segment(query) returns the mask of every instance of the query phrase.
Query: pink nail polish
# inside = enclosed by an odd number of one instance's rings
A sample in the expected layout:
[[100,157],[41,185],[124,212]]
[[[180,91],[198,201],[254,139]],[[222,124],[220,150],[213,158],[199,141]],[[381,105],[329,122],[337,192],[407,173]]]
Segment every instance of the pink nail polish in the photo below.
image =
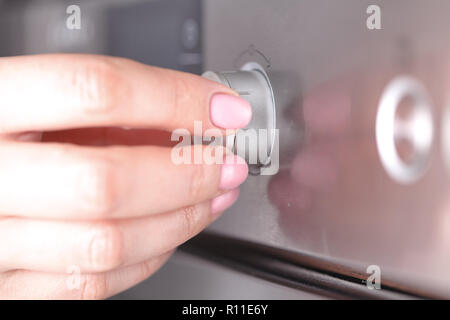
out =
[[211,201],[211,211],[213,215],[220,213],[227,209],[233,205],[237,199],[239,195],[239,189],[235,189],[231,191],[230,191],[215,198]]
[[227,94],[216,94],[211,98],[210,109],[210,119],[215,126],[227,129],[236,129],[243,128],[250,122],[252,115],[252,110],[250,104],[244,99],[240,97]]
[[248,167],[245,161],[241,158],[235,155],[229,155],[225,157],[224,162],[221,169],[221,173],[219,185],[220,190],[229,190],[237,188],[241,184],[245,181],[248,175]]

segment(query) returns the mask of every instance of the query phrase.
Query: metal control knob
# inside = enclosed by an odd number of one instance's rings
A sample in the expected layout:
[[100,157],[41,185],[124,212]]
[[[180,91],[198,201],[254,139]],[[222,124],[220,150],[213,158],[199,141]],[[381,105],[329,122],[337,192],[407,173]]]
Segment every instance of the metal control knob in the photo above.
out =
[[202,76],[206,78],[218,82],[227,86],[234,90],[243,98],[249,102],[252,108],[252,119],[246,128],[237,131],[234,138],[233,152],[237,154],[246,160],[249,166],[250,173],[255,174],[259,174],[261,168],[270,164],[275,142],[276,132],[276,117],[274,96],[271,84],[268,76],[264,69],[258,64],[250,61],[237,71],[230,71],[220,72],[206,71]]
[[[434,130],[433,126],[432,103],[423,85],[417,80],[409,76],[399,76],[391,81],[385,89],[380,100],[376,121],[376,140],[379,153],[382,164],[391,178],[400,183],[405,184],[413,183],[425,174],[430,157],[433,143]],[[408,141],[412,147],[413,155],[407,162],[400,155],[397,148],[397,141],[401,140]],[[410,116],[406,119],[399,119],[398,115],[401,103],[406,98],[410,98],[412,111]]]

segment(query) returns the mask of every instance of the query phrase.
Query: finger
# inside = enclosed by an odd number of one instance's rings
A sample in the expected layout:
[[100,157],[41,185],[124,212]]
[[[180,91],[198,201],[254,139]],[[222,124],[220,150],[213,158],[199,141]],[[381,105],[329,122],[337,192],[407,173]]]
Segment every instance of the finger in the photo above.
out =
[[168,259],[173,252],[169,252],[160,256],[141,263],[125,267],[104,273],[88,274],[77,273],[76,265],[66,273],[60,273],[60,274],[23,270],[12,271],[4,275],[0,276],[0,299],[103,299],[110,297],[132,287],[150,276],[162,266]]
[[0,58],[0,96],[2,100],[0,107],[0,132],[32,131],[64,129],[77,127],[122,126],[164,129],[171,131],[177,128],[184,128],[193,131],[194,120],[201,121],[204,130],[217,127],[234,129],[246,126],[251,119],[251,106],[232,90],[222,85],[195,75],[148,66],[127,59],[90,55],[59,54]]
[[234,190],[220,196],[212,202],[207,202],[168,213],[150,217],[122,220],[95,222],[68,222],[14,218],[5,218],[0,221],[0,266],[3,270],[22,269],[49,272],[65,272],[69,266],[78,266],[82,272],[104,272],[140,262],[172,250],[198,233],[218,217],[220,213],[235,202],[238,196],[238,191]]
[[[3,215],[39,218],[74,219],[93,219],[118,218],[147,215],[170,211],[210,199],[225,191],[236,188],[247,178],[248,170],[246,162],[234,155],[227,156],[224,161],[219,147],[218,154],[223,164],[208,164],[204,161],[200,164],[175,164],[171,148],[155,147],[123,147],[95,148],[54,144],[6,143],[0,146],[0,211]],[[205,148],[198,151],[189,146],[182,151],[193,155],[198,152],[202,154]]]

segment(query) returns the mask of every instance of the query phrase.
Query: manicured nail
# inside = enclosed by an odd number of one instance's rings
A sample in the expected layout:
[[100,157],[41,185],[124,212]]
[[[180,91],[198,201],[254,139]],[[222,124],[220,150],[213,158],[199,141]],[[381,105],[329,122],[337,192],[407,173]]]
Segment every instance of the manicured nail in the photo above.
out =
[[221,173],[219,187],[222,190],[229,190],[237,188],[241,184],[245,181],[248,175],[248,167],[245,161],[241,158],[235,155],[229,155],[225,157],[224,162],[221,169]]
[[220,213],[227,209],[233,205],[237,199],[239,195],[239,189],[235,189],[231,191],[230,191],[215,198],[211,201],[211,211],[213,215]]
[[235,129],[244,128],[250,122],[252,115],[252,110],[250,104],[244,99],[240,97],[227,94],[216,94],[211,98],[210,109],[210,117],[212,122],[215,126],[227,129]]

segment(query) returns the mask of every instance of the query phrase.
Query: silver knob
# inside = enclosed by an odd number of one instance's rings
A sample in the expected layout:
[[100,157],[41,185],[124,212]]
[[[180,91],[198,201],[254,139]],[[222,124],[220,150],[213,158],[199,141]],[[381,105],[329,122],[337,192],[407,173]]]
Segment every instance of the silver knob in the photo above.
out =
[[268,76],[264,69],[258,64],[253,62],[249,62],[243,66],[240,70],[219,72],[207,71],[203,74],[203,77],[218,82],[227,86],[234,90],[243,98],[249,102],[252,108],[253,115],[251,121],[247,127],[236,132],[233,151],[246,160],[249,165],[250,173],[258,174],[261,168],[270,164],[275,141],[276,129],[276,122],[275,101],[271,84]]

